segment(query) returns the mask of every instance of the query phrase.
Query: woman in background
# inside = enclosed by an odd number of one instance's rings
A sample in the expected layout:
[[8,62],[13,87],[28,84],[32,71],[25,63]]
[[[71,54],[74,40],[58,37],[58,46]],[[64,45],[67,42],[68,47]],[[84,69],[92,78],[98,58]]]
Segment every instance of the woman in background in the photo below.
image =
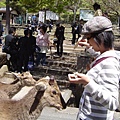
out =
[[47,34],[46,30],[47,32],[47,26],[43,24],[43,25],[40,26],[40,35],[39,33],[36,39],[36,45],[38,46],[40,50],[37,56],[36,61],[36,63],[37,67],[40,63],[44,66],[46,65],[46,53],[48,52],[49,44],[50,40],[49,42],[49,34]]

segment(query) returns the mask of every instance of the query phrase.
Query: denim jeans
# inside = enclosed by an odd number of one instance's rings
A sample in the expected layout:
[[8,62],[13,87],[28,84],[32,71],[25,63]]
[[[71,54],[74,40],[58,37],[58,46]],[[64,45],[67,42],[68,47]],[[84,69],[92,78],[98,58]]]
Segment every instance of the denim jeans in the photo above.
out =
[[46,53],[38,53],[37,56],[36,61],[36,65],[38,66],[41,62],[42,65],[46,64]]

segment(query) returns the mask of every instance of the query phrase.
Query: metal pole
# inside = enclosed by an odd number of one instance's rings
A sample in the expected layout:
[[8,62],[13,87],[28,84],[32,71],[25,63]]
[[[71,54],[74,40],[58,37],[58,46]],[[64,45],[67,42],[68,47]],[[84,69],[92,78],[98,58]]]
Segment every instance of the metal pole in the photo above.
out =
[[10,13],[9,0],[6,0],[6,33],[7,35],[10,28]]

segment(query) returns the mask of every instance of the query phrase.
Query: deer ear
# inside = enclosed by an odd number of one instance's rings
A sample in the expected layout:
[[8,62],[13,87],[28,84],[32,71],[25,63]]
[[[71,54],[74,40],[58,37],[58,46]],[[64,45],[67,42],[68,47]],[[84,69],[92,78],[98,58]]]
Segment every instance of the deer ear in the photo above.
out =
[[49,80],[49,85],[53,85],[55,83],[55,79],[53,75],[52,75]]
[[47,87],[44,83],[40,82],[42,83],[37,83],[35,86],[35,88],[39,91],[44,91],[48,88]]
[[50,80],[50,77],[48,76],[46,76],[45,79]]

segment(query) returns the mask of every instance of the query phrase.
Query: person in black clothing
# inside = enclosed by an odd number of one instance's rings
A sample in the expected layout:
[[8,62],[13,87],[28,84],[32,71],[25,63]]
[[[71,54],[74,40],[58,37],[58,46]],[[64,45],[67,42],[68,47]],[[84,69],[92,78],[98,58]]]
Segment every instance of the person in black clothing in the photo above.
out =
[[49,32],[51,32],[53,25],[52,20],[50,18],[48,25],[49,23]]
[[61,23],[57,23],[56,26],[55,36],[56,36],[58,40],[57,41],[57,55],[61,57],[63,53],[63,40],[65,40],[64,33],[65,27],[61,25],[59,24]]
[[[19,41],[18,41],[19,55],[18,68],[18,72],[24,72],[28,71],[28,67],[29,55],[29,49],[30,51],[29,46],[29,30],[27,29],[25,30],[24,31],[24,37],[21,37]],[[22,68],[23,66],[23,70]]]
[[9,31],[9,33],[5,38],[5,45],[3,47],[3,52],[8,53],[6,54],[11,56],[10,57],[8,60],[8,68],[9,70],[14,72],[15,71],[17,70],[17,66],[18,54],[18,46],[17,48],[18,37],[14,34],[16,34],[16,28],[12,27],[11,27]]
[[74,23],[73,23],[71,27],[72,27],[72,45],[74,45],[76,40],[77,28],[78,27],[76,22]]
[[34,58],[34,54],[36,50],[36,37],[31,34],[33,34],[32,30],[29,30],[29,49],[30,47],[29,52],[29,58],[33,64],[34,67],[34,61],[35,63]]
[[84,21],[85,20],[81,19],[78,24],[77,30],[78,38],[77,38],[78,40],[81,36],[81,33],[84,22]]
[[5,38],[5,44],[3,48],[3,52],[8,53],[6,54],[10,54],[10,46],[11,42],[14,37],[15,32],[14,29],[15,28],[10,28],[8,34]]
[[11,55],[10,60],[12,65],[11,68],[13,72],[17,71],[18,67],[18,43],[19,39],[17,35],[16,34],[16,28],[15,27],[11,27],[12,30],[13,28],[13,37],[15,37],[11,40],[10,45],[10,57]]
[[4,31],[3,29],[3,25],[0,19],[0,45],[2,45],[2,38],[1,37]]
[[11,69],[13,72],[17,71],[18,67],[18,46],[17,41],[18,43],[18,38],[14,37],[11,41],[10,46],[10,57],[11,55],[10,59],[11,65]]
[[15,37],[11,40],[10,45],[10,57],[11,55],[10,60],[12,65],[11,68],[13,72],[17,71],[18,64],[17,66],[18,60],[18,43],[19,39],[17,35],[16,34],[16,28],[15,27],[11,27],[12,30],[13,28],[13,37]]

